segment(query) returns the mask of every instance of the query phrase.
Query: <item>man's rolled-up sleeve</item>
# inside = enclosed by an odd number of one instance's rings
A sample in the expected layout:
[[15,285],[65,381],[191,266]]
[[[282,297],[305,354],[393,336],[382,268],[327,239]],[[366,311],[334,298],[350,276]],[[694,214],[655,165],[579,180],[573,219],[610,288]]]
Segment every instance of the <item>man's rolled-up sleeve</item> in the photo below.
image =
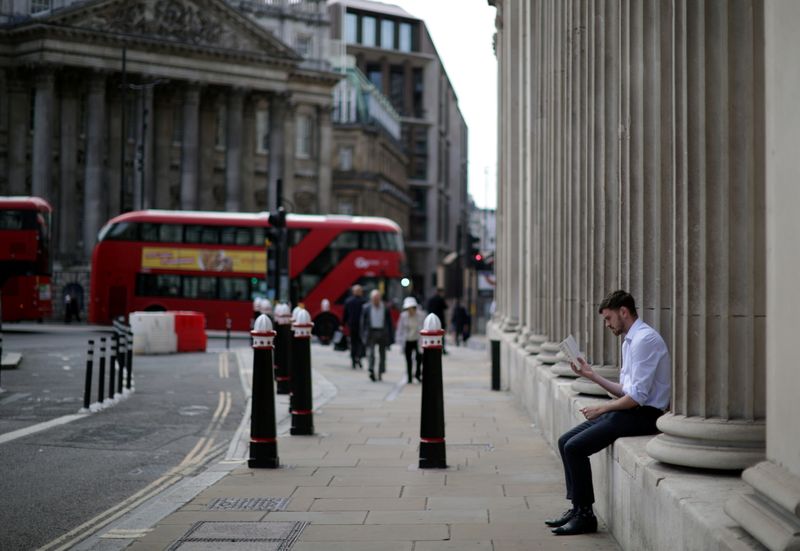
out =
[[641,405],[646,403],[652,391],[655,379],[657,367],[661,358],[662,353],[658,345],[658,340],[655,335],[647,335],[642,340],[631,347],[630,355],[631,367],[631,376],[629,381],[623,389],[624,393],[631,397],[637,404]]

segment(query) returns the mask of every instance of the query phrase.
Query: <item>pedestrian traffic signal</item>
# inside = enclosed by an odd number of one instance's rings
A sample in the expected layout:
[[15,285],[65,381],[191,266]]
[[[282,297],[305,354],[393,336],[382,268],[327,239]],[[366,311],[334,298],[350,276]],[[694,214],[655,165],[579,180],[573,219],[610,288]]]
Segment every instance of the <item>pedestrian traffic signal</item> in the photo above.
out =
[[286,227],[286,212],[283,207],[279,207],[276,212],[269,214],[268,221],[271,227],[280,228]]

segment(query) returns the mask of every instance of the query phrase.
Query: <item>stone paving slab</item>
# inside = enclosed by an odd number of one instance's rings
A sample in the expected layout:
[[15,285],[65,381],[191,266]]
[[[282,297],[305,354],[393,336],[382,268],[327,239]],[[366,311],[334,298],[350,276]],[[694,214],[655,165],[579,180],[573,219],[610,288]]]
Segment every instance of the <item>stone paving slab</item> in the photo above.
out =
[[[279,469],[252,470],[243,465],[197,496],[181,510],[168,517],[128,549],[166,549],[200,521],[212,520],[308,522],[292,551],[519,551],[563,549],[611,551],[619,549],[614,539],[603,530],[596,535],[558,538],[542,522],[567,508],[560,461],[507,393],[491,392],[487,360],[484,353],[453,347],[445,360],[444,369],[447,469],[419,470],[418,464],[420,385],[397,386],[405,372],[400,355],[390,354],[388,370],[383,382],[370,383],[364,371],[349,369],[349,355],[315,347],[312,358],[316,369],[337,387],[337,395],[315,414],[316,435],[304,437],[278,436],[278,449],[283,466]],[[239,513],[207,510],[207,504],[216,497],[271,497],[290,497],[285,511]]]

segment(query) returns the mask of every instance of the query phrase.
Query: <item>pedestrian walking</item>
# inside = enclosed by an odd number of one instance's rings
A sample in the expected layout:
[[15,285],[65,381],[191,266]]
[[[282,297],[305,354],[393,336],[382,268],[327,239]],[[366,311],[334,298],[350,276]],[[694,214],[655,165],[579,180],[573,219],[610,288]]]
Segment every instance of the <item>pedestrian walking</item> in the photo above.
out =
[[[372,381],[381,380],[386,367],[386,350],[393,344],[394,335],[389,307],[383,302],[381,292],[374,289],[370,294],[370,301],[362,307],[361,324],[361,340],[366,344],[369,364],[369,376]],[[377,345],[379,353],[379,368],[376,375],[375,368],[375,349]]]
[[364,344],[361,339],[361,320],[362,312],[365,301],[363,294],[363,286],[356,284],[351,288],[351,296],[347,298],[344,304],[343,324],[348,330],[350,342],[350,351],[352,368],[363,368],[362,364],[362,360],[364,356]]
[[469,337],[469,325],[470,317],[465,307],[461,303],[458,299],[453,309],[453,313],[451,319],[451,323],[454,333],[456,345],[459,346],[462,340],[465,342]]
[[560,518],[544,521],[556,535],[572,535],[596,532],[597,520],[592,509],[594,498],[591,469],[589,456],[607,447],[620,437],[645,435],[657,433],[656,422],[669,406],[671,391],[671,368],[669,352],[663,339],[658,332],[638,318],[634,298],[624,290],[611,292],[602,302],[598,310],[606,326],[616,336],[623,336],[622,349],[622,362],[619,383],[609,381],[595,372],[583,357],[578,359],[579,365],[571,365],[575,373],[594,382],[617,398],[599,405],[589,406],[580,410],[587,420],[561,436],[558,444],[565,472],[566,496],[573,504]]
[[422,355],[419,348],[419,331],[422,329],[424,320],[422,312],[419,311],[415,297],[405,297],[403,304],[403,310],[399,317],[396,331],[395,340],[401,348],[401,352],[405,355],[407,371],[407,379],[408,383],[412,383],[412,360],[416,361],[416,371],[415,376],[418,381],[421,381],[422,364]]

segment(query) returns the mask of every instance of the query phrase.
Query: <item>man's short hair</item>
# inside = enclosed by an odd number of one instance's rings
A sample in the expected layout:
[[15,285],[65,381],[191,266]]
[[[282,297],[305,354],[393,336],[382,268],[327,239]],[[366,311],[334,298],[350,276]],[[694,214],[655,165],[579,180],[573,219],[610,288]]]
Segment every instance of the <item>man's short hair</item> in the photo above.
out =
[[604,309],[617,310],[624,306],[634,317],[638,317],[636,309],[635,301],[632,295],[623,290],[617,290],[608,294],[601,303],[598,310],[600,314]]

